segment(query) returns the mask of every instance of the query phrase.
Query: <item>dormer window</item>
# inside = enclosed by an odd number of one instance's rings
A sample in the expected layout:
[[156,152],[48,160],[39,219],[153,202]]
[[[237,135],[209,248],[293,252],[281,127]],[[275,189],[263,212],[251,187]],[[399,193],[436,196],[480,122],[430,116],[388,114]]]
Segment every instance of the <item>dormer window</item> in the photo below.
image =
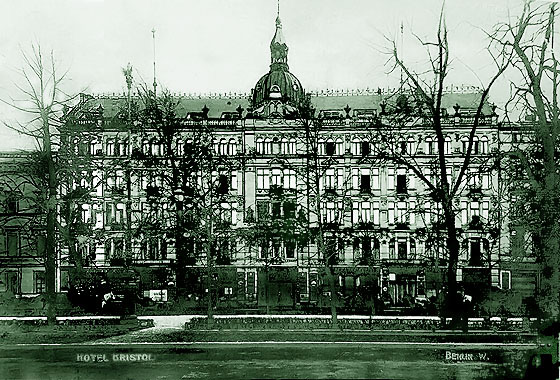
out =
[[280,87],[277,85],[273,85],[270,90],[270,98],[278,99],[281,98],[282,94],[281,95]]

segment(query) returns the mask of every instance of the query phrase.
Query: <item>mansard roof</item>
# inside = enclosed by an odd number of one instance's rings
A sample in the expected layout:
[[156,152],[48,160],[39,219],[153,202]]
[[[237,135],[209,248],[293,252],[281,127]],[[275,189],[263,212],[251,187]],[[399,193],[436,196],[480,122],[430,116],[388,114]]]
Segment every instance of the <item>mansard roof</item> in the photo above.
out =
[[[309,93],[312,105],[316,108],[317,112],[324,111],[342,111],[349,106],[351,110],[374,110],[379,113],[382,103],[392,104],[399,95],[395,92],[364,89],[348,91],[342,90],[325,90]],[[250,105],[250,95],[229,93],[230,94],[214,94],[198,95],[176,94],[172,95],[178,101],[177,114],[181,117],[189,117],[189,114],[200,113],[204,107],[208,108],[208,118],[222,118],[228,114],[237,113],[238,106],[243,108],[245,114]],[[102,106],[104,117],[114,117],[120,109],[124,109],[126,104],[126,98],[124,94],[114,95],[83,95],[80,109],[85,110],[95,110]],[[451,115],[455,113],[454,106],[459,105],[462,111],[472,111],[477,107],[481,95],[479,91],[465,92],[453,92],[449,91],[444,94],[442,101],[442,107]],[[483,114],[488,115],[492,113],[491,103],[486,102],[483,109]]]

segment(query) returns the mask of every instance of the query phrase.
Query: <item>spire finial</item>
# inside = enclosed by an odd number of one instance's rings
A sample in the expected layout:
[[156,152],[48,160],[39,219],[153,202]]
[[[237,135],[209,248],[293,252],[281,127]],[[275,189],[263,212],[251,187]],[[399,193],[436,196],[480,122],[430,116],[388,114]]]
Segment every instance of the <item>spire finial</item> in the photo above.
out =
[[280,10],[280,0],[277,0],[277,8],[276,29],[275,34],[272,40],[270,45],[271,51],[271,70],[274,66],[275,69],[287,70],[287,56],[288,48],[285,42],[282,30],[282,25],[279,14]]

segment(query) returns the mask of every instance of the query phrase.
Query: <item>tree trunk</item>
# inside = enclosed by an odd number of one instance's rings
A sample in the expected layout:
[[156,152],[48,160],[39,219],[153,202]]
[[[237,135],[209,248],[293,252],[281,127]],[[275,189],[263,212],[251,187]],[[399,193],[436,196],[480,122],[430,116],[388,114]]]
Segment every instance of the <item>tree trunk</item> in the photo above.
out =
[[453,319],[454,324],[458,323],[458,319],[460,316],[460,304],[458,303],[457,292],[458,291],[456,275],[457,275],[457,268],[459,253],[459,244],[457,236],[457,230],[455,226],[455,216],[451,208],[451,201],[447,199],[444,209],[444,215],[447,234],[447,243],[449,254],[447,270],[447,286],[446,303],[445,303],[447,310],[443,315],[444,317],[449,316]]
[[331,327],[336,330],[338,327],[337,306],[338,298],[336,290],[335,277],[333,273],[331,268],[326,264],[326,271],[329,283],[330,291],[331,295],[330,299],[331,321]]
[[56,322],[56,235],[56,176],[53,157],[50,148],[50,136],[49,136],[46,150],[48,165],[48,177],[49,187],[47,207],[47,226],[46,247],[45,268],[47,303],[47,320],[49,325],[54,325]]

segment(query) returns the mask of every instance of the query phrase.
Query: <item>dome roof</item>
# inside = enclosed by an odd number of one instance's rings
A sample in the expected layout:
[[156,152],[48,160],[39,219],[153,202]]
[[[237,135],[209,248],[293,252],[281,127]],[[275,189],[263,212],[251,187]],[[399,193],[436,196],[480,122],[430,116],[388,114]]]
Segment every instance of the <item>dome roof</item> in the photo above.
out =
[[293,74],[286,70],[272,70],[261,77],[256,84],[253,93],[252,100],[253,106],[258,107],[263,101],[272,100],[280,100],[284,102],[288,102],[294,105],[298,104],[304,97],[304,92],[301,83]]
[[276,30],[273,38],[270,44],[271,60],[270,71],[259,79],[253,90],[252,97],[252,105],[254,109],[259,108],[265,101],[278,100],[296,107],[304,98],[304,91],[299,80],[289,71],[287,60],[288,48],[285,42],[282,30],[282,25],[279,14],[276,19]]

